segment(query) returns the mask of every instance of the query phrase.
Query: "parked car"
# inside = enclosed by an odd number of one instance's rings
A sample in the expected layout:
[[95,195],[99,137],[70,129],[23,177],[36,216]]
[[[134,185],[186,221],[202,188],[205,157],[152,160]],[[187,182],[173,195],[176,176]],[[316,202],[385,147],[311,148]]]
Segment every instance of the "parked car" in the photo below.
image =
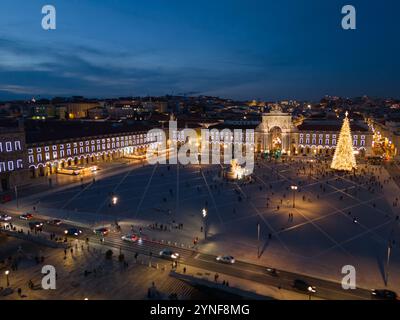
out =
[[19,216],[20,219],[25,220],[29,220],[33,218],[33,215],[30,213],[25,213],[27,214],[23,214]]
[[65,235],[74,236],[79,236],[82,232],[82,231],[76,228],[68,228],[70,229],[66,229],[64,232]]
[[134,234],[129,234],[131,235],[125,235],[121,237],[122,240],[130,242],[135,242],[139,240],[139,237],[138,236]]
[[168,249],[162,249],[164,250],[160,251],[159,255],[162,257],[172,259],[174,260],[179,259],[179,253],[173,252],[172,250]]
[[223,263],[230,264],[231,264],[235,263],[235,258],[231,256],[218,256],[217,258],[216,256],[216,261]]
[[1,214],[0,217],[0,221],[9,221],[13,218],[12,217],[6,214]]
[[312,293],[316,293],[316,287],[312,286],[305,281],[303,280],[296,279],[293,284],[293,287],[298,290],[303,292]]
[[373,289],[371,292],[373,298],[383,300],[397,300],[397,295],[395,292],[385,289]]

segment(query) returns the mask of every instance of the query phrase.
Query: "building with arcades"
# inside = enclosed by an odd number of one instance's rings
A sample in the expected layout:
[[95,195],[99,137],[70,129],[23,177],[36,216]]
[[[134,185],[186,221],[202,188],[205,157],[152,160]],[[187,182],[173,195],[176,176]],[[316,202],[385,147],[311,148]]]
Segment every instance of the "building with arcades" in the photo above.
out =
[[[307,121],[298,126],[298,132],[295,136],[295,144],[292,148],[291,152],[295,154],[308,154],[333,156],[339,137],[342,122],[325,120],[326,121]],[[351,123],[350,125],[353,141],[353,147],[356,154],[362,157],[368,156],[372,154],[372,144],[373,136],[368,128],[356,123]]]
[[46,176],[57,172],[57,168],[63,168],[71,166],[84,166],[104,161],[111,161],[122,157],[134,155],[143,155],[151,144],[160,141],[160,137],[156,137],[154,133],[147,133],[152,128],[141,124],[116,123],[112,122],[82,122],[68,121],[64,122],[56,121],[45,121],[47,122],[38,123],[33,126],[27,126],[26,139],[26,158],[31,177]]
[[15,186],[27,183],[28,171],[24,130],[22,126],[10,126],[6,127],[0,127],[0,191],[5,192],[14,188]]
[[[270,113],[263,114],[261,123],[256,130],[256,150],[259,152],[266,152],[278,150],[285,154],[292,155],[323,155],[332,156],[335,150],[343,122],[342,119],[330,119],[306,120],[297,126],[293,123],[291,114],[283,112],[277,105]],[[372,154],[372,148],[373,134],[370,130],[367,124],[358,122],[351,121],[350,125],[353,138],[353,145],[355,153],[362,157],[367,156]]]

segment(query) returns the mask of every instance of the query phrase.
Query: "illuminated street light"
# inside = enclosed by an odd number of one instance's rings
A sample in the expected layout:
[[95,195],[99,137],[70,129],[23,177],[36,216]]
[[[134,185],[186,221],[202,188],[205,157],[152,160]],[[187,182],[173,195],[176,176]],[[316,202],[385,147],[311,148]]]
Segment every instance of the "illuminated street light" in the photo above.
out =
[[203,225],[204,237],[205,241],[207,237],[206,225],[206,221],[207,215],[208,213],[206,208],[204,208],[202,209]]
[[115,205],[116,205],[118,201],[118,197],[117,196],[113,196],[112,199],[112,204]]
[[309,300],[311,300],[311,294],[316,292],[315,288],[311,286],[310,285],[307,289],[309,294]]
[[7,287],[11,286],[10,285],[9,279],[9,275],[10,271],[8,270],[5,271],[6,279]]
[[293,208],[295,208],[295,196],[297,189],[298,191],[298,186],[294,185],[292,185],[291,188],[293,192]]

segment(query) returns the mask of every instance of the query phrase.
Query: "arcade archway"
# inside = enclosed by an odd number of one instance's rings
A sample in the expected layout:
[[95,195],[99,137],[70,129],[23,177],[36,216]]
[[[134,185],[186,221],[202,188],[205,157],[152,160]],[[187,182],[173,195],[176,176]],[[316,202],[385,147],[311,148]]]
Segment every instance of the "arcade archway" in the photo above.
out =
[[276,126],[277,127],[273,127],[270,131],[270,138],[271,136],[270,143],[271,141],[270,150],[273,151],[281,151],[282,149],[282,130],[281,128]]

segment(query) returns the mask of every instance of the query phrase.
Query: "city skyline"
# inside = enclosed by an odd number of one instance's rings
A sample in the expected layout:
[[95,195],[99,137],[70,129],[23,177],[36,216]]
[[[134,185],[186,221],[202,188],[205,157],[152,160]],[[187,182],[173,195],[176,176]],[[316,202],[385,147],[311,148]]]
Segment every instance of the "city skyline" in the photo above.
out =
[[95,12],[90,3],[53,1],[57,14],[57,29],[45,31],[41,27],[41,9],[44,4],[39,1],[24,3],[24,11],[20,10],[22,2],[10,1],[3,3],[0,38],[0,100],[79,95],[92,97],[145,96],[160,96],[168,94],[210,95],[241,100],[278,100],[282,99],[315,100],[327,95],[350,97],[366,95],[397,98],[399,64],[394,63],[400,45],[395,41],[398,30],[394,18],[400,7],[395,1],[387,0],[378,7],[359,1],[351,2],[357,10],[357,30],[342,30],[341,25],[343,2],[316,3],[309,1],[298,2],[286,0],[278,4],[270,1],[260,4],[254,1],[245,6],[236,1],[203,2],[199,4],[174,1],[167,4],[157,1],[146,3],[121,1],[117,3],[97,2]]

